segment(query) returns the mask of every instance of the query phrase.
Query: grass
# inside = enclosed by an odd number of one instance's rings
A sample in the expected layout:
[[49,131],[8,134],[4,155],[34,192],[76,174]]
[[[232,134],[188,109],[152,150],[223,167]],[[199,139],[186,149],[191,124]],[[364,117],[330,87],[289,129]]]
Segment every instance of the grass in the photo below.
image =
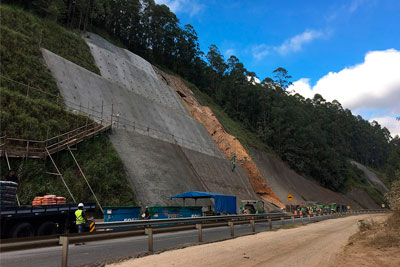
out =
[[[45,48],[95,73],[100,74],[88,47],[79,34],[69,31],[53,22],[42,19],[28,12],[6,5],[0,5],[1,16],[0,35],[1,40],[0,47],[0,72],[3,76],[42,90],[56,96],[59,92],[56,82],[44,64],[40,48]],[[54,97],[31,89],[27,97],[27,87],[16,84],[0,78],[1,136],[6,135],[10,137],[42,140],[76,128],[86,123],[86,118],[69,112],[61,105],[56,105]],[[77,159],[89,181],[101,204],[110,206],[115,205],[134,205],[134,194],[127,180],[127,176],[122,162],[106,135],[102,135],[79,145],[75,152]],[[11,169],[18,170],[22,179],[18,194],[22,203],[30,204],[35,196],[50,194],[67,197],[68,201],[72,200],[60,178],[48,173],[55,172],[54,167],[49,160],[45,161],[33,159],[10,159]],[[55,155],[56,163],[75,197],[78,202],[94,202],[94,198],[80,174],[79,170],[66,150]],[[4,177],[8,170],[5,159],[1,157],[1,176]]]
[[385,248],[396,247],[400,248],[400,211],[397,210],[392,213],[384,223],[378,223],[373,220],[360,220],[358,226],[360,231],[356,234],[356,238],[366,243],[366,245],[378,248]]
[[[353,189],[354,188],[362,189],[362,190],[366,191],[369,196],[374,200],[374,202],[380,206],[383,203],[385,203],[384,197],[382,193],[370,184],[367,181],[362,170],[358,169],[355,165],[349,163],[347,173],[347,178],[345,183],[345,187],[344,191]],[[368,207],[364,207],[361,203],[357,201],[358,204],[364,208]]]
[[[109,206],[118,205],[131,205],[135,204],[133,191],[127,182],[127,176],[124,170],[123,164],[117,153],[113,148],[107,136],[100,135],[86,142],[79,144],[77,150],[73,152],[83,171],[101,204]],[[21,167],[20,176],[20,186],[18,193],[20,200],[22,204],[30,204],[35,196],[40,196],[48,194],[53,194],[66,197],[68,202],[73,202],[69,194],[60,177],[48,173],[55,173],[56,171],[50,160],[22,159],[10,159],[11,167],[18,171]],[[81,175],[68,151],[63,151],[53,156],[57,165],[73,195],[77,202],[96,202],[84,179]],[[1,164],[1,170],[7,170],[6,160],[2,157]]]
[[25,96],[17,92],[4,88],[0,88],[1,100],[0,124],[3,125],[2,134],[12,137],[34,140],[44,140],[50,137],[58,135],[71,129],[78,128],[86,123],[86,118],[66,111],[63,107],[44,99],[33,99]]

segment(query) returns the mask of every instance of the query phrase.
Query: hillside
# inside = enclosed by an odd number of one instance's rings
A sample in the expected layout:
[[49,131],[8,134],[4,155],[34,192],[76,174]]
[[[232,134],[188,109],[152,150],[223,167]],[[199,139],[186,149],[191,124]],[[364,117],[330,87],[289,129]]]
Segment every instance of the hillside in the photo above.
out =
[[[208,62],[200,61],[194,29],[185,26],[186,44],[190,45],[193,58],[187,61],[159,53],[159,46],[151,45],[152,51],[128,42],[122,32],[108,35],[144,57],[150,62],[126,49],[119,48],[95,34],[85,33],[83,37],[56,24],[15,8],[2,5],[2,12],[1,39],[14,40],[1,43],[1,114],[1,135],[28,139],[43,140],[86,124],[86,114],[79,112],[83,107],[91,110],[91,119],[98,122],[100,117],[113,123],[113,131],[110,137],[102,136],[78,145],[75,152],[78,159],[102,203],[117,205],[137,203],[142,205],[179,204],[168,199],[171,195],[191,190],[213,191],[236,195],[241,199],[263,199],[282,207],[287,203],[286,194],[293,193],[296,203],[304,201],[325,201],[350,204],[354,207],[373,207],[383,201],[382,194],[348,161],[349,157],[382,170],[390,146],[380,125],[371,125],[342,108],[339,103],[329,103],[317,97],[312,100],[286,94],[282,83],[266,81],[259,85],[247,81],[248,72],[237,59],[231,58],[225,63],[215,46],[207,55]],[[50,162],[11,160],[12,168],[19,169],[24,182],[20,190],[26,203],[36,195],[50,193],[67,196],[62,184],[49,174],[53,169]],[[68,153],[60,152],[57,156],[57,163],[69,184],[74,184],[73,193],[84,201],[93,201]],[[163,70],[169,68],[190,80],[194,85],[156,68],[151,63],[161,65]],[[148,10],[161,8],[165,13],[159,16],[169,16],[165,8],[150,5]],[[237,168],[231,172],[233,155],[237,157]],[[2,174],[8,169],[2,157]],[[214,65],[223,62],[223,70]],[[360,137],[356,141],[351,137],[356,135]],[[367,144],[365,140],[375,140]]]
[[[56,82],[43,63],[40,47],[56,52],[95,73],[99,72],[90,53],[88,46],[80,36],[63,28],[55,23],[37,17],[29,13],[13,7],[1,5],[1,61],[0,74],[1,136],[35,140],[43,140],[85,125],[86,117],[67,111],[63,105]],[[75,154],[88,179],[101,203],[114,204],[133,204],[133,193],[131,189],[125,186],[126,176],[123,165],[120,159],[106,136],[101,136],[90,141],[79,145]],[[10,159],[11,168],[17,171],[22,181],[19,194],[22,203],[29,204],[36,195],[53,194],[67,197],[71,201],[68,192],[57,177],[48,173],[56,172],[50,161],[45,161],[30,159]],[[77,201],[94,201],[92,196],[71,157],[67,152],[60,152],[56,157],[56,162]],[[8,170],[6,159],[1,157],[1,175],[4,176]]]

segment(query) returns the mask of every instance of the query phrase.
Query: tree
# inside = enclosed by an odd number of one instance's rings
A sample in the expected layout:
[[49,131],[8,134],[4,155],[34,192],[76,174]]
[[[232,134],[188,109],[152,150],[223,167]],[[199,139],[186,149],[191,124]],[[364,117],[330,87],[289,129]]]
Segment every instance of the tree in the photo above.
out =
[[35,11],[40,15],[54,21],[56,21],[62,12],[64,12],[65,6],[63,1],[61,0],[34,0],[32,3]]
[[288,80],[292,78],[293,77],[288,74],[287,70],[281,67],[280,67],[273,71],[274,75],[275,73],[274,78],[275,78],[274,82],[281,85],[283,89],[286,89],[289,85],[293,84]]

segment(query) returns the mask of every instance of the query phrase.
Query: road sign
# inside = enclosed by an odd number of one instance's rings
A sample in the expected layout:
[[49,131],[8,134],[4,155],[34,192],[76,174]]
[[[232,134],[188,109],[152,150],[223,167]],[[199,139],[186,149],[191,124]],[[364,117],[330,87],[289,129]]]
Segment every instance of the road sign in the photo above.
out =
[[287,199],[290,201],[294,198],[291,194],[288,194]]

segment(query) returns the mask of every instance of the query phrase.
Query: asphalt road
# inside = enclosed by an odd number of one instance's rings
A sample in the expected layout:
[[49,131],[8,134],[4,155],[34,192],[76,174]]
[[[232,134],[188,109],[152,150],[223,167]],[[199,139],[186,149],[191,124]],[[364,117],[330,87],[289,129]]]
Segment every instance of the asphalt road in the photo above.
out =
[[[93,266],[105,264],[132,257],[136,257],[147,252],[147,236],[141,236],[137,237],[132,237],[102,241],[90,242],[83,245],[69,245],[68,266]],[[49,248],[42,248],[11,252],[5,252],[0,254],[0,264],[2,267],[11,266],[43,267],[44,266],[61,266],[61,247],[53,247]],[[180,232],[155,234],[153,238],[153,244],[155,252],[174,249],[197,244],[197,230],[189,230]],[[215,228],[203,229],[203,239],[204,243],[218,241],[230,238],[230,227],[219,227]],[[241,236],[253,233],[250,224],[246,225],[235,225],[235,236]],[[265,231],[269,229],[269,223],[258,223],[256,226],[256,232]],[[312,222],[318,221],[329,218],[329,216],[310,217]],[[281,221],[273,221],[274,228],[279,228],[281,225]],[[296,219],[295,224],[302,224],[301,219]],[[291,219],[285,221],[286,224],[291,224]],[[308,219],[304,217],[304,223],[308,223]]]

